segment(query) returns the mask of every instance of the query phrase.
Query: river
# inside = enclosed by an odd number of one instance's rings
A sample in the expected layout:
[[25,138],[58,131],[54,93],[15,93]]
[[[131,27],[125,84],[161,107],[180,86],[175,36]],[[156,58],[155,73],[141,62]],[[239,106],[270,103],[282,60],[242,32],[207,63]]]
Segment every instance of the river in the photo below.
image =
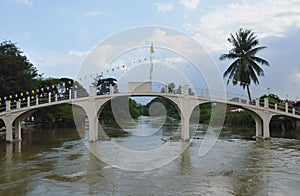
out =
[[[0,143],[0,195],[139,195],[295,195],[299,195],[300,188],[300,140],[272,138],[268,141],[260,142],[245,138],[243,134],[237,135],[228,131],[221,134],[211,151],[201,158],[198,154],[202,139],[200,130],[200,139],[194,139],[183,153],[178,155],[169,163],[158,168],[141,171],[130,171],[117,168],[101,161],[89,151],[75,129],[43,129],[24,133],[22,142],[17,142],[12,144]],[[178,127],[178,122],[170,121],[158,131],[148,136],[138,136],[134,133],[122,134],[122,129],[115,132],[115,128],[105,127],[111,133],[119,133],[113,135],[111,140],[101,141],[103,145],[111,143],[120,143],[127,148],[149,149],[156,145],[162,146],[169,142],[174,146],[182,146],[184,142],[176,140],[161,141],[161,137],[168,138]],[[150,130],[154,128],[149,123],[147,117],[142,117],[137,120],[138,127]],[[143,162],[143,157],[138,158]]]

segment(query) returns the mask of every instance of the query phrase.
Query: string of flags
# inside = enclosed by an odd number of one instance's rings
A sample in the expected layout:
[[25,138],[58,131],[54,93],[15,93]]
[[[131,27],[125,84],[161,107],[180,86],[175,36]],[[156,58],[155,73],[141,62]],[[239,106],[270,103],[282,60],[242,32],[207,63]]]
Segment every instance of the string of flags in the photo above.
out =
[[[59,88],[63,88],[63,90],[68,91],[68,90],[73,87],[68,87],[69,86],[73,84],[75,84],[75,79],[72,83],[72,81],[64,82],[47,86],[42,87],[23,92],[12,94],[6,96],[0,97],[0,103],[4,102],[8,100],[15,101],[20,101],[32,96],[38,96],[42,97],[46,95],[46,93],[57,93],[57,92]],[[68,86],[67,85],[68,83]],[[76,89],[76,86],[75,87]]]

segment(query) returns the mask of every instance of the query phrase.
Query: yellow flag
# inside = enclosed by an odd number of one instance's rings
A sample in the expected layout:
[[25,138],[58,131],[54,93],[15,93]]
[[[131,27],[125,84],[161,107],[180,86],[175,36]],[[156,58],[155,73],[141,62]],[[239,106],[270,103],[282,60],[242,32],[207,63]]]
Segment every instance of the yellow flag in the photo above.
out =
[[152,42],[150,49],[150,53],[154,53],[154,49],[153,44]]

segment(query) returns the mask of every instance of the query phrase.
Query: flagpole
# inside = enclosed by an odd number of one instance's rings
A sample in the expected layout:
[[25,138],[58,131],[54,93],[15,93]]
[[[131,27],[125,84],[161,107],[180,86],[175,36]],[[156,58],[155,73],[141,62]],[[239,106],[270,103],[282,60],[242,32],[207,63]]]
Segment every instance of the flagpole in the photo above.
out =
[[150,70],[149,77],[149,81],[152,82],[153,78],[153,55],[154,51],[153,44],[152,42],[150,49]]

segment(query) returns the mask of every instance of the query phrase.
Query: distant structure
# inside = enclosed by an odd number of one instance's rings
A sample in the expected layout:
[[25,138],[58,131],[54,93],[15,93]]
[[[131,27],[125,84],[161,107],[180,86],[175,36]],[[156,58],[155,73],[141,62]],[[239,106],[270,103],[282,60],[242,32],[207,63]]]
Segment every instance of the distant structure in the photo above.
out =
[[152,42],[150,49],[150,68],[149,77],[149,81],[152,82],[153,78],[153,57],[154,49],[153,44]]

